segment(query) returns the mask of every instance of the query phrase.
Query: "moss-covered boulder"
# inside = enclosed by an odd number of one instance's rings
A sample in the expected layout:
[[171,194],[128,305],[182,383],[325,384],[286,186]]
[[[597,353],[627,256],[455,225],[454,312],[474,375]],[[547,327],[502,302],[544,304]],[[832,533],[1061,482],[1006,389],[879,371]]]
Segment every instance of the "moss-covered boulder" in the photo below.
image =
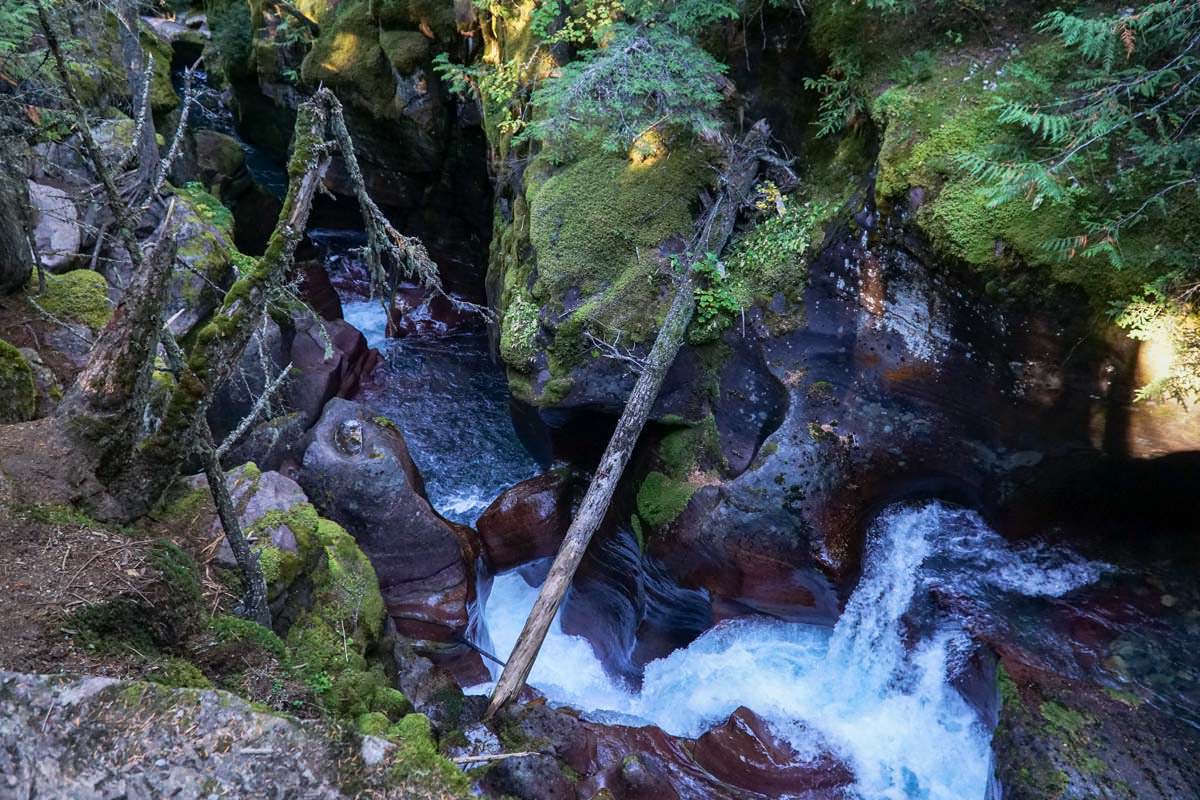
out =
[[49,314],[67,323],[82,325],[94,332],[98,332],[111,319],[112,307],[109,298],[109,287],[103,275],[90,270],[75,270],[59,275],[46,274],[46,291],[42,294],[36,294],[36,279],[32,277],[26,296],[39,307]]
[[498,284],[501,309],[501,353],[510,371],[510,385],[520,398],[545,406],[565,401],[620,403],[629,389],[624,368],[599,356],[588,334],[609,341],[619,334],[622,347],[649,346],[669,302],[670,258],[690,235],[695,204],[712,175],[704,148],[694,143],[672,148],[657,141],[628,154],[611,153],[592,146],[564,165],[544,157],[537,160],[524,173],[524,195],[516,201],[511,222],[498,217],[490,274]]
[[190,183],[177,189],[176,234],[179,244],[176,255],[176,265],[170,280],[165,317],[172,319],[171,328],[177,337],[183,337],[210,314],[223,301],[224,291],[233,283],[236,268],[247,266],[251,261],[238,250],[233,240],[233,217],[231,212],[220,200],[197,183]]
[[[285,629],[302,609],[306,599],[289,594],[297,579],[316,568],[320,558],[320,548],[317,541],[318,515],[299,485],[279,472],[262,472],[253,464],[246,464],[227,472],[227,484],[244,533],[252,539],[268,586],[268,597],[280,631]],[[207,507],[208,483],[202,474],[182,480],[182,486],[170,497],[168,515],[193,506]],[[238,566],[219,519],[210,512],[204,515],[208,537],[222,537],[214,555],[214,564],[234,572]]]
[[33,373],[29,365],[18,349],[4,340],[0,340],[0,424],[12,423],[26,421],[33,418],[37,405],[37,396]]

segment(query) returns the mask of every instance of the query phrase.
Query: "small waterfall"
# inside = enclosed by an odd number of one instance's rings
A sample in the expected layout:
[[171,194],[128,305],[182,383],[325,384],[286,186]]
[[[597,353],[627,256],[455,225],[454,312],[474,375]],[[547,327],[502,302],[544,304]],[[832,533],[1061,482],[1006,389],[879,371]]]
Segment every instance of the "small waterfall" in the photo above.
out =
[[943,508],[932,504],[920,509],[896,509],[885,512],[872,527],[867,547],[868,557],[864,573],[835,628],[830,641],[829,658],[831,662],[856,665],[856,669],[877,691],[887,685],[903,662],[905,655],[899,632],[900,619],[908,609],[919,581],[918,570],[930,552],[929,534],[937,530]]
[[[743,704],[763,718],[802,755],[828,745],[854,769],[858,794],[867,800],[984,800],[991,779],[990,733],[951,683],[970,640],[953,621],[944,620],[912,642],[905,637],[904,614],[934,585],[956,590],[984,583],[1017,594],[1063,593],[1095,579],[1102,567],[1055,550],[1013,550],[974,513],[931,502],[920,507],[900,506],[885,510],[869,533],[864,574],[835,629],[754,618],[722,622],[686,647],[646,666],[641,692],[635,692],[607,675],[586,640],[564,634],[556,621],[529,679],[555,703],[574,706],[596,721],[657,725],[676,735],[697,737]],[[515,572],[496,577],[483,616],[499,656],[509,654],[537,592]],[[485,693],[489,684],[471,690]]]

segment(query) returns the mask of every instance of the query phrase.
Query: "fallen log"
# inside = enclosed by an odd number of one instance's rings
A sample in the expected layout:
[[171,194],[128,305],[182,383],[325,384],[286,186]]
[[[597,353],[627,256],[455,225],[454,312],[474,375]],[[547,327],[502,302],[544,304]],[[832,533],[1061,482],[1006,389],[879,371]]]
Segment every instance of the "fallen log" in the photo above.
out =
[[688,267],[677,281],[670,308],[585,495],[563,541],[514,648],[493,691],[485,717],[490,719],[501,707],[518,696],[524,686],[542,643],[591,539],[604,517],[621,477],[659,393],[662,383],[682,344],[694,310],[694,285],[690,273],[691,265],[708,253],[720,254],[732,234],[737,214],[751,195],[760,162],[769,156],[769,130],[764,121],[757,123],[740,142],[731,142],[727,147],[726,164],[720,176],[717,194],[700,218],[689,251]]

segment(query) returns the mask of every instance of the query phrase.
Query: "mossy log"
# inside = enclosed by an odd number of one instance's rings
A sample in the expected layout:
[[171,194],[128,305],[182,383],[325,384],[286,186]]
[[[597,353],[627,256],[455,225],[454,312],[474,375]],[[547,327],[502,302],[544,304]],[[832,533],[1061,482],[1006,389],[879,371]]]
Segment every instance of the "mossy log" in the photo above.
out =
[[[560,604],[592,538],[608,510],[614,492],[656,400],[667,373],[685,339],[687,328],[695,310],[694,287],[689,273],[677,282],[672,303],[610,440],[519,637],[492,694],[487,712],[489,718],[521,692]],[[730,142],[717,196],[700,217],[691,247],[693,259],[723,250],[731,235],[738,212],[749,197],[762,160],[771,158],[767,147],[770,132],[764,121],[757,123],[740,142]]]

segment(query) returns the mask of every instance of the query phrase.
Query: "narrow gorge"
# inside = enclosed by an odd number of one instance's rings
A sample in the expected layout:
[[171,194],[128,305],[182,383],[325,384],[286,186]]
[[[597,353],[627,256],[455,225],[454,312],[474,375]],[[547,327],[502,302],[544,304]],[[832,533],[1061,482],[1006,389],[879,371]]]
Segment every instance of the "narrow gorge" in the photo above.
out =
[[[1070,4],[1046,0],[10,0],[0,17],[0,798],[493,798],[507,800],[1179,800],[1200,797],[1200,518],[1200,1]],[[569,575],[526,679],[518,676],[540,590]],[[669,354],[642,424],[630,396],[659,366],[650,352]],[[589,527],[585,495],[614,487]],[[579,565],[563,561],[583,526]]]

